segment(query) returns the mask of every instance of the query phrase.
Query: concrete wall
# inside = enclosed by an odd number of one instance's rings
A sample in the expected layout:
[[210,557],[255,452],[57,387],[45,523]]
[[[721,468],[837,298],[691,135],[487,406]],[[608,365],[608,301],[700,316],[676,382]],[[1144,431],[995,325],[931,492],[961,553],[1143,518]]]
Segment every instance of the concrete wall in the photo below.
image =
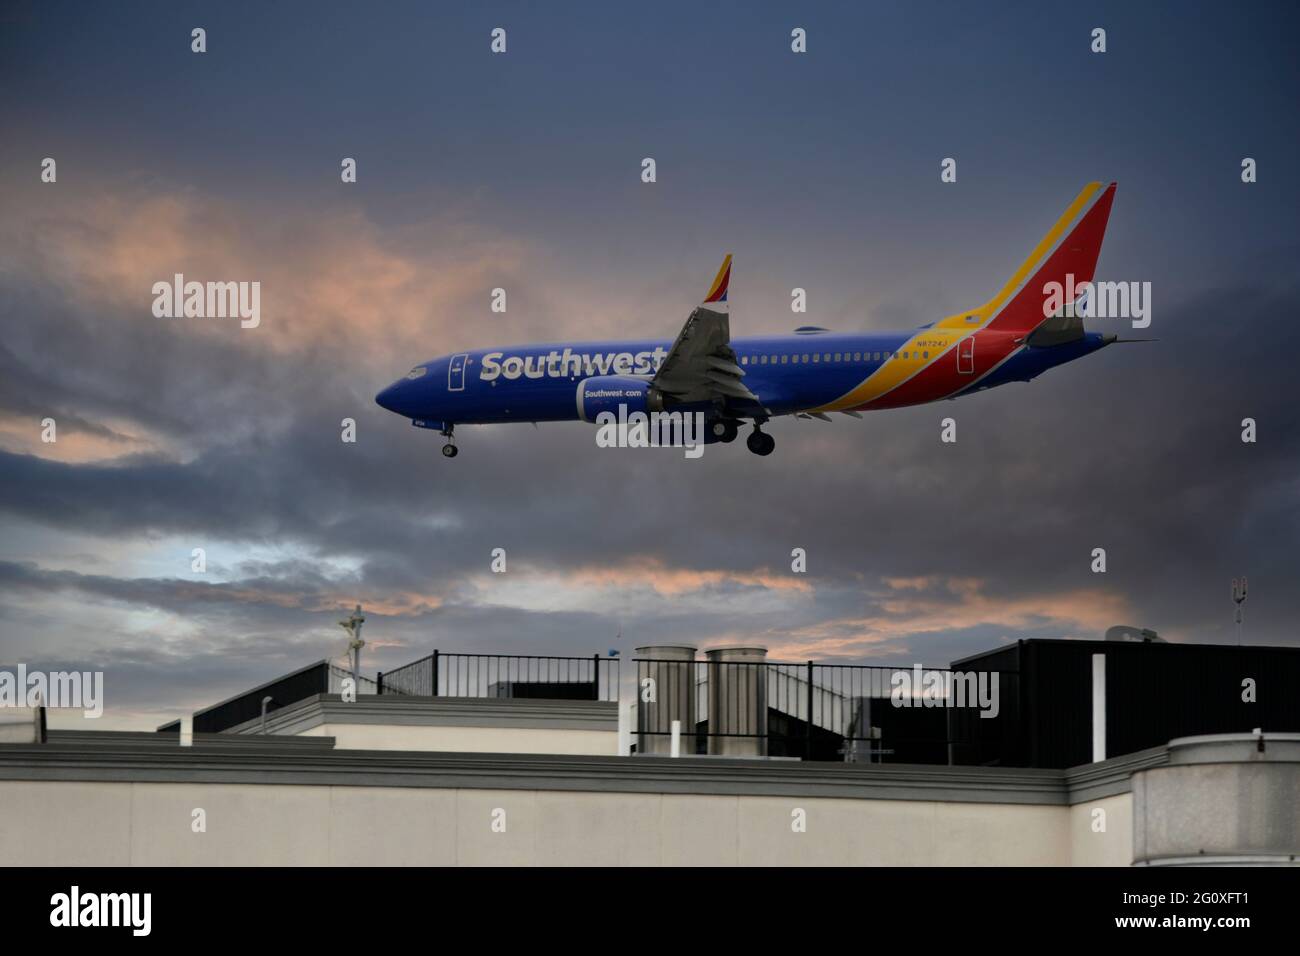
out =
[[[0,857],[8,866],[75,865],[1049,865],[1127,863],[1129,840],[1118,818],[1127,815],[1127,796],[1107,799],[1113,823],[1107,834],[1079,839],[1076,829],[1085,807],[1039,805],[689,794],[231,784],[0,781]],[[206,833],[191,831],[195,808],[206,811]],[[796,811],[803,811],[807,832],[793,831]],[[505,832],[495,832],[493,823],[504,819]]]
[[1149,865],[1264,864],[1300,865],[1300,734],[1230,734],[1178,739],[1169,744],[1169,764],[1145,769],[1133,776],[1135,862]]
[[1080,803],[1069,807],[1068,827],[1070,844],[1071,864],[1075,866],[1129,866],[1133,861],[1133,817],[1131,792]]
[[[196,735],[190,747],[173,734],[54,731],[46,744],[0,744],[0,861],[7,865],[610,864],[797,865],[1127,865],[1133,858],[1131,775],[1163,766],[1169,756],[1161,749],[1071,769],[881,765],[740,759],[520,753],[516,727],[508,739],[515,753],[339,748],[320,723],[296,735]],[[438,727],[393,725],[391,712],[371,732],[429,734]],[[203,810],[207,832],[193,832],[194,810]],[[345,733],[365,732],[366,723],[329,728]],[[1105,828],[1092,826],[1098,810],[1105,811]]]
[[[168,734],[53,731],[45,744],[0,744],[0,862],[6,865],[235,864],[463,864],[1079,865],[1300,863],[1300,734],[1224,735],[1178,740],[1160,748],[1068,769],[872,765],[704,758],[338,749],[322,723],[307,736],[198,735],[188,748]],[[192,832],[193,810],[206,812],[206,833]],[[382,723],[372,732],[391,735],[395,727]],[[336,728],[352,734],[361,724]]]

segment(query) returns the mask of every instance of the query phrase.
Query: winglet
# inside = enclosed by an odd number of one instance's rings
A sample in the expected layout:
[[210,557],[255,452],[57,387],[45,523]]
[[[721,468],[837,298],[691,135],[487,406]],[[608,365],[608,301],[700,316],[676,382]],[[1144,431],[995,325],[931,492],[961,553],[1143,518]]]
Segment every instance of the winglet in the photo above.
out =
[[727,302],[727,298],[731,269],[732,255],[727,253],[703,303]]

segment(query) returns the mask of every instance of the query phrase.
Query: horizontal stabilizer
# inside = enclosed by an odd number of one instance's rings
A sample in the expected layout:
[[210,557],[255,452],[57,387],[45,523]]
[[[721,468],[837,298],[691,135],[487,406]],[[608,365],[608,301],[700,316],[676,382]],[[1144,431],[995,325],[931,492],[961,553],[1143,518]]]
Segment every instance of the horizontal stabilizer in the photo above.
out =
[[1083,338],[1085,333],[1082,319],[1073,314],[1058,314],[1047,319],[1025,338],[1026,344],[1032,347],[1050,347],[1074,342]]

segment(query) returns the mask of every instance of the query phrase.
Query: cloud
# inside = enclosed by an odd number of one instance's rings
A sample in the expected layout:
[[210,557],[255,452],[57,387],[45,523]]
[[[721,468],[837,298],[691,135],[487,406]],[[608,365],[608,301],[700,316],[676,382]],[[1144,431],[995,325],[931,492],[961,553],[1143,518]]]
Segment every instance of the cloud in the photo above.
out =
[[[777,454],[761,461],[737,446],[712,446],[698,463],[670,453],[598,450],[584,425],[464,429],[454,464],[436,454],[436,440],[375,407],[370,396],[403,368],[461,342],[640,333],[621,311],[591,307],[645,277],[554,269],[536,243],[469,226],[467,213],[383,229],[354,207],[261,209],[191,192],[18,207],[0,230],[0,257],[18,264],[4,276],[0,318],[11,332],[0,351],[0,520],[24,523],[23,552],[0,566],[8,652],[105,663],[117,673],[116,713],[155,714],[159,699],[193,708],[339,649],[338,612],[359,600],[369,612],[370,665],[390,668],[434,648],[572,655],[658,643],[765,643],[776,657],[942,662],[1022,636],[1095,637],[1110,623],[1151,625],[1175,640],[1231,640],[1230,610],[1220,592],[1235,573],[1252,576],[1251,638],[1290,643],[1300,598],[1288,571],[1300,521],[1300,441],[1288,391],[1300,330],[1277,320],[1296,298],[1293,283],[1260,272],[1230,286],[1184,288],[1162,300],[1157,345],[1116,346],[1038,379],[947,404],[868,415],[864,421],[776,422]],[[149,286],[174,274],[264,281],[264,326],[153,318]],[[195,546],[235,556],[199,581],[140,557],[163,546],[183,557]],[[90,538],[95,574],[61,567],[57,543],[70,534]],[[506,318],[489,318],[486,291],[499,283],[520,289]],[[682,298],[679,289],[627,307],[642,315]],[[58,446],[39,443],[39,420],[49,414],[60,422]],[[939,443],[938,420],[957,418],[959,442]],[[1238,440],[1244,416],[1260,422],[1257,445]],[[793,547],[808,552],[807,575],[787,571]],[[511,571],[490,574],[490,552],[505,547]],[[358,421],[358,443],[340,442],[342,418]],[[1107,548],[1107,574],[1090,571],[1093,548]]]

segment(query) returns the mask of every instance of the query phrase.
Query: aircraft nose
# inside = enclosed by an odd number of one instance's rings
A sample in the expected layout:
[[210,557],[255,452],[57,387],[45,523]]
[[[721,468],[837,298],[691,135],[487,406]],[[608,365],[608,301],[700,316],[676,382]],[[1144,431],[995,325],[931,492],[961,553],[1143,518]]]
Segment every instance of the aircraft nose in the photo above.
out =
[[399,389],[399,384],[394,383],[379,392],[375,397],[376,403],[388,411],[397,412],[397,393]]

